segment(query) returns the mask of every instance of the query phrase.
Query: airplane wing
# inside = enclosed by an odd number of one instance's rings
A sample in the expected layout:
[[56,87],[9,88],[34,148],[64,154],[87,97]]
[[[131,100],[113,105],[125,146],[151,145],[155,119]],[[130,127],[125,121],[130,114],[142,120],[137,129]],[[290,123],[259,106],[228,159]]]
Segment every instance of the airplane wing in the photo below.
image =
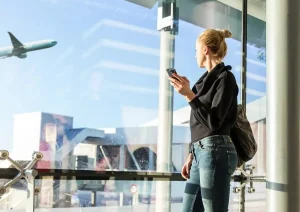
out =
[[14,48],[19,48],[23,46],[23,44],[10,32],[8,32],[9,35]]

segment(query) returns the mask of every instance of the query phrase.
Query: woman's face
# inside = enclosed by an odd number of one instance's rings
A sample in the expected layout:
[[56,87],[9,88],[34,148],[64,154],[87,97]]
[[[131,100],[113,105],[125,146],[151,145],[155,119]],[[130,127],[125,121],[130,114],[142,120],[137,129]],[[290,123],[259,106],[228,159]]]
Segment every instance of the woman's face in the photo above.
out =
[[209,55],[209,48],[206,46],[200,41],[201,42],[196,41],[196,57],[197,63],[200,68],[205,68],[206,61]]
[[196,40],[196,54],[195,58],[196,56],[197,63],[200,68],[204,68],[205,66],[206,57],[207,47],[201,42],[197,42]]

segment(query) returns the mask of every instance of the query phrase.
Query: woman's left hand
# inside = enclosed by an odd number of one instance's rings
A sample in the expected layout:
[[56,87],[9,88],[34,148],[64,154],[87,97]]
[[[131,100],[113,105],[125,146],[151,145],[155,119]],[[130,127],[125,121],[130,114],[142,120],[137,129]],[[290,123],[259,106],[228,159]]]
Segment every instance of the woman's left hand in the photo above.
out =
[[186,77],[182,76],[177,75],[179,74],[173,73],[173,77],[169,77],[170,83],[174,88],[177,92],[184,96],[186,96],[192,92],[190,88],[190,84],[189,80]]

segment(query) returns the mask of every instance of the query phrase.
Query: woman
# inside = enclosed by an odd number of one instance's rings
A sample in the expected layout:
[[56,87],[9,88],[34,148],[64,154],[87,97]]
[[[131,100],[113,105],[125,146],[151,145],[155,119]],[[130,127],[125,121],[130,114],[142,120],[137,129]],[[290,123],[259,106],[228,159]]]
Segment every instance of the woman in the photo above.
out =
[[183,205],[183,212],[189,212],[193,211],[202,212],[223,212],[228,211],[228,207],[230,191],[230,179],[236,168],[237,164],[237,153],[229,135],[237,116],[237,101],[238,89],[234,75],[230,72],[231,66],[225,66],[222,60],[225,56],[227,52],[227,47],[225,39],[231,37],[231,33],[227,30],[220,30],[208,29],[199,36],[196,42],[196,58],[199,67],[208,69],[196,83],[191,90],[189,80],[185,77],[175,74],[169,78],[172,86],[174,86],[175,90],[185,97],[191,107],[190,123],[191,135],[191,144],[190,153],[187,160],[182,168],[181,174],[187,181],[185,191]]

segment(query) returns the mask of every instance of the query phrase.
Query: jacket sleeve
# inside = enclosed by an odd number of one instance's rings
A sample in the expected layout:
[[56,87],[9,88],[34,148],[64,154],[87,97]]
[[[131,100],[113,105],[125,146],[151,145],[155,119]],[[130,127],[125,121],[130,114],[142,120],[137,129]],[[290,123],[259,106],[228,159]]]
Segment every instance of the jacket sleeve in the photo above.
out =
[[235,97],[236,85],[232,80],[230,80],[227,74],[222,78],[221,78],[219,82],[216,86],[216,89],[211,106],[210,108],[203,104],[197,96],[189,103],[192,109],[193,114],[201,125],[212,131],[219,129],[223,122],[230,108]]

